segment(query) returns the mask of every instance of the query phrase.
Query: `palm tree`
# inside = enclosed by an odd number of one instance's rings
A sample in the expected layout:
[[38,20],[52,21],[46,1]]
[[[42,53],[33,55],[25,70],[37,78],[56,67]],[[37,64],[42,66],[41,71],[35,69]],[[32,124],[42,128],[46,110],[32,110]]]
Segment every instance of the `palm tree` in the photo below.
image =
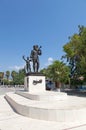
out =
[[50,78],[55,82],[56,88],[60,88],[61,87],[61,83],[64,83],[68,81],[69,79],[69,69],[64,63],[57,60],[52,63],[54,64],[49,65],[47,71],[48,77]]
[[6,71],[6,77],[8,81],[10,76],[10,71]]
[[11,76],[13,80],[14,80],[14,79],[17,74],[17,72],[13,70],[11,73]]
[[0,72],[0,82],[1,84],[4,77],[4,72]]

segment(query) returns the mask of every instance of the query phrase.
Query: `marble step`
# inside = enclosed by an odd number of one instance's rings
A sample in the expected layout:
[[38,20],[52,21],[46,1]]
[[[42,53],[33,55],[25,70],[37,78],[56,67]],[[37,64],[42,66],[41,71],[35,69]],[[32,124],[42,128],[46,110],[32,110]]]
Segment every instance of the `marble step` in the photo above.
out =
[[65,122],[78,121],[82,120],[86,120],[86,104],[84,104],[84,100],[82,98],[81,102],[82,101],[81,105],[80,103],[77,103],[77,98],[72,99],[70,98],[66,100],[62,101],[58,100],[60,101],[43,101],[31,100],[21,96],[14,93],[7,93],[5,96],[6,99],[16,112],[24,116],[25,116],[36,119],[50,121]]

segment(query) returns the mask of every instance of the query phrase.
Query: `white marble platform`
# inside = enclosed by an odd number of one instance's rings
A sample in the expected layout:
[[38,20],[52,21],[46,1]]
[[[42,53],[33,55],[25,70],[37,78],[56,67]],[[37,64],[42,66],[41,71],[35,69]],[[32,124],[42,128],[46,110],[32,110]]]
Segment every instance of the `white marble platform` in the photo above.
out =
[[33,100],[44,101],[50,101],[63,100],[67,99],[68,95],[67,97],[67,93],[61,92],[48,91],[42,92],[38,91],[40,92],[30,92],[20,91],[16,91],[16,94],[18,94],[25,97],[26,98]]
[[[21,115],[14,112],[10,106],[7,102],[4,97],[4,95],[2,96],[1,94],[0,99],[0,129],[3,130],[28,130],[28,127],[31,130],[72,130],[70,129],[75,130],[86,130],[86,120],[83,121],[82,118],[79,122],[78,120],[74,122],[60,122],[46,121],[42,120],[34,119],[24,116]],[[85,101],[84,102],[85,104]]]
[[50,121],[63,122],[72,122],[79,121],[83,120],[82,121],[86,120],[86,99],[84,98],[79,97],[75,97],[67,96],[69,97],[65,100],[50,101],[46,101],[40,100],[42,101],[36,100],[34,100],[28,99],[17,94],[11,93],[7,93],[5,96],[5,97],[7,100],[15,110],[18,113],[25,116],[35,119]]

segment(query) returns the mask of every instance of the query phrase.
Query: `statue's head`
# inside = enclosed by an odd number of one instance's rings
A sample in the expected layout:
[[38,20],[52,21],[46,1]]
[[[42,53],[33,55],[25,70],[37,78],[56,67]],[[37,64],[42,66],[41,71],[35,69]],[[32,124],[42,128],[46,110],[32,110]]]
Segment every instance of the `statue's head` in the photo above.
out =
[[27,60],[29,60],[29,57],[27,57]]
[[33,48],[34,50],[38,50],[38,45],[34,45]]
[[35,49],[35,45],[34,44],[33,49]]

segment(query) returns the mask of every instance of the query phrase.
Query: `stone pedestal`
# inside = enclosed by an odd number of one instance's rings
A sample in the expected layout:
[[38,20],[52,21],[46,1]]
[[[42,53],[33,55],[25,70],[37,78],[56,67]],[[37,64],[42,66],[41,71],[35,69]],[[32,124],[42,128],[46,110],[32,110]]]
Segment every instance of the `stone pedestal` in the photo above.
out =
[[45,88],[46,90],[45,85],[45,76],[43,74],[39,73],[28,73],[25,78],[24,81],[24,89],[25,91],[34,92],[42,92],[46,91]]

